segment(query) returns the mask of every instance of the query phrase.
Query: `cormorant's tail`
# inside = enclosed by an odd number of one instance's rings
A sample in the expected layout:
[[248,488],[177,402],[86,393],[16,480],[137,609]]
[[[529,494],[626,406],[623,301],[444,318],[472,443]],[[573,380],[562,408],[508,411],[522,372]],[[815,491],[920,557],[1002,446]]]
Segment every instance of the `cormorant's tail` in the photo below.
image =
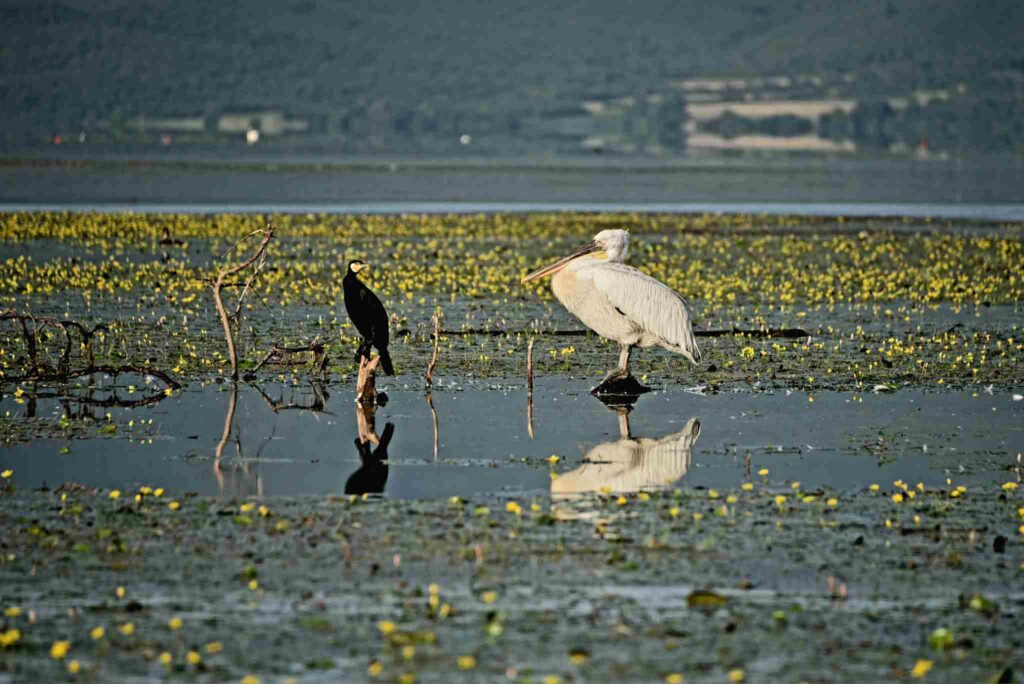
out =
[[389,376],[395,375],[395,373],[389,353],[386,349],[381,349],[379,352],[381,362],[381,366],[385,374]]

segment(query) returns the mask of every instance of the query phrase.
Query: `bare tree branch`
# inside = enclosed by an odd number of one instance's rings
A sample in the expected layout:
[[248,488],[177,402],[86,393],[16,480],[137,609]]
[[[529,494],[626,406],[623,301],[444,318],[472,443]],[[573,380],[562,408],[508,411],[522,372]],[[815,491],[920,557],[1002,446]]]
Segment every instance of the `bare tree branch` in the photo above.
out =
[[[240,240],[225,253],[225,257],[250,238],[262,234],[262,240],[253,254],[246,260],[232,267],[222,269],[213,283],[212,288],[216,306],[221,320],[227,345],[233,380],[238,380],[238,364],[234,336],[231,326],[231,318],[228,314],[221,296],[221,291],[228,279],[260,262],[253,274],[257,273],[265,261],[267,247],[274,234],[274,227],[268,223],[267,229],[255,231]],[[242,300],[251,283],[252,277],[246,283],[236,305],[236,313],[240,311]]]

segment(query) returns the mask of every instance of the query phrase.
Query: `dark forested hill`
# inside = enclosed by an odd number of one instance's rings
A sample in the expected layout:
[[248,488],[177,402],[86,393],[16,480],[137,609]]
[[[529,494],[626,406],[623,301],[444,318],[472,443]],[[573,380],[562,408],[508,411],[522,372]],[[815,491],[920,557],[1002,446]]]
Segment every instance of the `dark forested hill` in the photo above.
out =
[[[681,128],[685,101],[695,96],[678,88],[681,79],[777,75],[810,78],[820,92],[800,91],[800,97],[843,97],[864,100],[942,89],[970,97],[969,108],[992,99],[992,117],[1019,110],[1024,76],[1024,2],[899,0],[836,3],[810,0],[738,1],[649,0],[632,3],[608,0],[525,1],[436,0],[420,3],[392,0],[252,0],[248,2],[181,0],[1,0],[0,137],[8,146],[87,132],[117,138],[240,140],[236,128],[255,127],[282,141],[327,140],[352,150],[439,151],[470,142],[482,151],[521,153],[546,147],[575,150],[588,140],[651,140],[663,149],[684,145],[669,131]],[[614,105],[624,122],[596,125],[586,101]],[[720,99],[750,99],[751,88],[735,87],[714,95]],[[263,118],[271,109],[280,113],[286,123]]]

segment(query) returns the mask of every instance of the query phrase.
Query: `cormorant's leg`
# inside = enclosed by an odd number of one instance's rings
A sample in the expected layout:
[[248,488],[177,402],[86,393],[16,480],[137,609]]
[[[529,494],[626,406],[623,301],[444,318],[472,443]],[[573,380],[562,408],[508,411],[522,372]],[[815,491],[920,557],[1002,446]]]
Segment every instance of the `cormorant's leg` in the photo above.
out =
[[355,362],[359,363],[363,357],[369,359],[371,346],[371,342],[364,338],[362,338],[355,354]]

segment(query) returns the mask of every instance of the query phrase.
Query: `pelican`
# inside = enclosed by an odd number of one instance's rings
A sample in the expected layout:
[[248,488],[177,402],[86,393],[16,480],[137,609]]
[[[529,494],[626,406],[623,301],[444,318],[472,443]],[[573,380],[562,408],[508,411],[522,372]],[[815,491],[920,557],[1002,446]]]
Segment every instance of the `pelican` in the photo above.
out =
[[521,281],[525,283],[552,274],[552,290],[558,300],[585,325],[602,337],[620,343],[619,366],[607,374],[595,392],[631,377],[629,370],[629,360],[632,348],[658,346],[682,355],[696,365],[701,357],[692,329],[686,303],[675,291],[659,281],[624,263],[628,254],[630,237],[627,230],[614,229],[598,232],[593,241],[550,265],[528,274]]

